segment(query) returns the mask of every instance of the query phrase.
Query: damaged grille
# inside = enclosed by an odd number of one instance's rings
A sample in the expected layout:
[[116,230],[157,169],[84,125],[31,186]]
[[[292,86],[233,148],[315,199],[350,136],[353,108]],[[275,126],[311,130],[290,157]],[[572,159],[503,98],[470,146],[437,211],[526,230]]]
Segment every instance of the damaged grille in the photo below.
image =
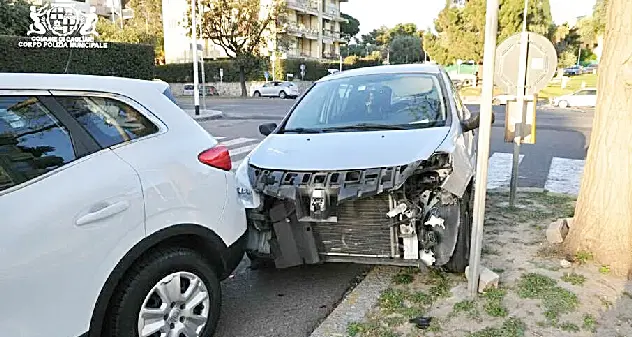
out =
[[324,253],[371,255],[390,256],[391,247],[390,238],[389,220],[386,214],[389,210],[388,195],[380,195],[372,197],[345,202],[338,205],[338,223],[312,223],[312,228],[318,247],[319,252]]

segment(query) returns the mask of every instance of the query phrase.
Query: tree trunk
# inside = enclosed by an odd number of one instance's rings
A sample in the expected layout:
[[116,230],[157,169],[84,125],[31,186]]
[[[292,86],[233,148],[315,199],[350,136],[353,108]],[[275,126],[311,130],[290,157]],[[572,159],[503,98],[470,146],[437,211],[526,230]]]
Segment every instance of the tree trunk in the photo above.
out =
[[598,93],[597,106],[593,124],[592,133],[579,195],[575,212],[575,219],[565,242],[566,251],[573,254],[579,251],[587,251],[592,253],[598,263],[610,266],[612,272],[618,275],[632,275],[632,41],[632,0],[611,0],[609,5],[603,54],[599,67]]
[[243,97],[247,97],[248,95],[246,85],[245,66],[243,65],[239,65],[239,75],[241,90],[241,96]]

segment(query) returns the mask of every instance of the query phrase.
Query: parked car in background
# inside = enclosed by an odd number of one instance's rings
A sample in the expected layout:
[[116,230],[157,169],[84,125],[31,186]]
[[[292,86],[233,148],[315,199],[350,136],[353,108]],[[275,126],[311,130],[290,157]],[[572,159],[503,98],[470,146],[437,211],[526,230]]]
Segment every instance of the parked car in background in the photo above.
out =
[[597,100],[597,88],[585,88],[568,95],[557,97],[553,100],[553,105],[563,108],[572,107],[595,107]]
[[468,264],[476,154],[475,132],[479,124],[479,117],[466,108],[446,71],[438,65],[416,64],[379,66],[348,70],[322,78],[313,85],[280,123],[262,124],[258,130],[267,137],[243,160],[236,172],[240,198],[246,207],[249,226],[248,255],[253,261],[273,261],[278,268],[327,262],[342,262],[440,267],[453,272],[463,272]]
[[570,67],[564,68],[563,73],[567,76],[573,76],[580,75],[582,74],[582,70],[580,66],[572,66]]
[[0,84],[0,276],[0,325],[4,336],[40,337],[153,336],[211,336],[219,319],[221,300],[220,281],[228,277],[243,257],[246,225],[245,211],[239,200],[228,151],[165,95],[166,83],[110,77],[58,74],[2,73]]
[[288,81],[273,81],[271,82],[267,82],[260,86],[252,89],[252,95],[255,97],[278,97],[283,99],[288,98],[295,98],[299,96],[299,90],[297,85],[292,82]]
[[586,66],[584,69],[584,73],[595,74],[597,73],[598,69],[598,64],[593,64]]

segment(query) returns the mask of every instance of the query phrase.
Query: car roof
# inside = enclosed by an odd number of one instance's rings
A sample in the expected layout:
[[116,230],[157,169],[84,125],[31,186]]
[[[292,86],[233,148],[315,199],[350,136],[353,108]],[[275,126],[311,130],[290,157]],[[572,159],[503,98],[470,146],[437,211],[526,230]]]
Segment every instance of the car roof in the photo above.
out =
[[358,68],[335,73],[326,76],[318,80],[317,82],[321,82],[338,79],[348,78],[357,76],[381,74],[413,73],[439,74],[442,68],[441,66],[433,64],[404,64],[402,65],[384,65]]
[[169,87],[169,84],[163,81],[152,81],[109,76],[66,74],[30,73],[0,73],[0,90],[73,90],[103,92],[125,95],[136,93],[150,88],[163,91]]

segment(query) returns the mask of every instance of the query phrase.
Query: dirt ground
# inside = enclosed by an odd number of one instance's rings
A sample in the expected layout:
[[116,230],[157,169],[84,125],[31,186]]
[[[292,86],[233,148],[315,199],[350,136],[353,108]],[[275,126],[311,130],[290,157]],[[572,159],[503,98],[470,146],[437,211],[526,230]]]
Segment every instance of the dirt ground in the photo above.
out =
[[[520,204],[513,208],[508,207],[508,193],[493,193],[488,196],[482,264],[500,275],[500,288],[489,290],[471,302],[467,296],[467,283],[465,275],[446,274],[433,270],[421,272],[412,268],[400,269],[389,288],[381,296],[378,304],[363,321],[350,324],[347,328],[348,336],[383,337],[444,336],[492,337],[547,336],[605,336],[609,337],[632,336],[632,282],[609,275],[608,266],[595,265],[589,252],[580,252],[574,256],[564,256],[558,246],[547,243],[545,231],[549,224],[558,218],[572,217],[575,201],[569,197],[544,193],[524,193],[517,196]],[[408,320],[420,317],[431,317],[429,326],[418,327]],[[562,260],[573,261],[563,265]]]

